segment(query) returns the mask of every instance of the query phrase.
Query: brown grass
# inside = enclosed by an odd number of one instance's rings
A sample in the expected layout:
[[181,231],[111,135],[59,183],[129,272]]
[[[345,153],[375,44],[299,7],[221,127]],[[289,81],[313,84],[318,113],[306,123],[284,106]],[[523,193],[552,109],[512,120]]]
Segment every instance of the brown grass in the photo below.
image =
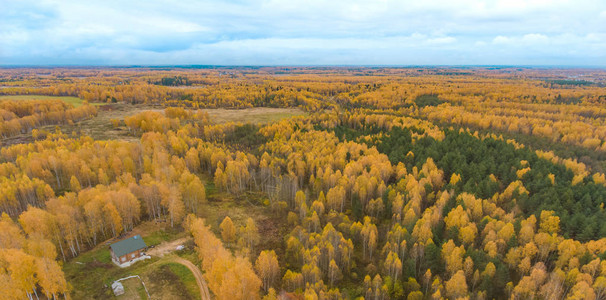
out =
[[[124,294],[116,297],[117,299],[124,300],[132,300],[147,299],[146,295],[142,295],[140,294],[140,290],[144,288],[141,282],[138,278],[131,278],[121,281],[124,287],[125,291],[125,293]],[[144,294],[144,290],[143,293]]]
[[201,110],[208,113],[211,121],[217,123],[234,122],[251,123],[260,124],[267,123],[295,116],[305,115],[306,113],[297,108],[277,108],[255,107],[257,108],[239,109],[205,109]]
[[[52,132],[58,127],[63,133],[70,134],[73,132],[90,136],[97,140],[122,140],[135,142],[140,140],[138,136],[132,135],[122,121],[120,126],[114,127],[111,122],[112,119],[117,119],[123,121],[125,117],[137,114],[144,111],[158,111],[162,112],[163,108],[158,106],[144,105],[116,104],[109,104],[98,107],[98,116],[72,125],[47,126],[43,126],[37,129]],[[236,122],[262,124],[305,114],[302,110],[295,108],[250,108],[246,109],[202,109],[209,114],[211,122],[215,123]],[[28,143],[33,141],[31,134],[20,134],[0,141],[2,146],[21,143]]]

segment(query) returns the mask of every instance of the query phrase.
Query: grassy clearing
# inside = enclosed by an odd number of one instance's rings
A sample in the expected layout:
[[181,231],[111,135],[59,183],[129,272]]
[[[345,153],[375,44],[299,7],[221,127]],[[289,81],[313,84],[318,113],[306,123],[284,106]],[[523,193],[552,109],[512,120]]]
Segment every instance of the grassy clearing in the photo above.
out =
[[[217,190],[208,176],[202,176],[203,182],[205,180],[208,202],[200,206],[198,216],[205,219],[206,223],[217,236],[220,237],[220,224],[226,216],[230,217],[237,229],[245,225],[246,221],[249,217],[253,219],[257,225],[261,237],[260,242],[253,250],[253,258],[257,256],[261,250],[270,249],[275,250],[279,257],[284,257],[281,252],[283,247],[281,248],[282,238],[287,232],[289,227],[283,223],[285,219],[275,215],[271,211],[268,206],[268,200],[266,194],[259,192],[247,192],[237,196]],[[234,244],[224,246],[234,251],[238,249],[238,245]]]
[[[109,244],[114,241],[105,241],[93,249],[83,253],[76,258],[66,262],[63,266],[66,278],[73,288],[71,294],[73,299],[108,299],[114,297],[110,287],[112,282],[118,279],[132,275],[141,275],[147,285],[148,284],[145,275],[155,271],[160,265],[155,263],[163,259],[155,257],[151,259],[140,261],[127,268],[120,268],[112,263],[109,251]],[[165,241],[172,240],[187,235],[183,231],[170,228],[164,229],[153,222],[145,222],[133,230],[132,234],[141,234],[147,245],[155,245]],[[137,289],[137,293],[145,295],[142,286]],[[181,251],[186,255],[193,250]]]
[[[61,100],[76,107],[83,105],[84,100],[76,97],[66,96],[56,96],[34,95],[3,95],[5,96],[0,96],[0,100]],[[96,106],[104,105],[106,103],[90,103]]]
[[[150,259],[138,262],[127,268],[119,268],[110,261],[109,252],[105,247],[85,253],[71,261],[64,264],[63,268],[66,278],[72,287],[71,295],[73,299],[109,299],[114,297],[110,287],[113,281],[132,275],[139,275],[145,283],[152,299],[199,299],[200,297],[196,281],[192,273],[186,267],[179,264],[167,262],[171,256],[166,256],[162,258],[154,257]],[[137,279],[123,281],[127,294],[118,299],[147,299],[144,288]],[[179,251],[178,255],[187,259],[196,257],[192,247],[188,247],[188,250]]]
[[174,263],[169,263],[164,265],[174,274],[179,278],[179,282],[183,284],[185,288],[191,299],[200,299],[200,292],[195,278],[192,272],[188,268],[183,265]]
[[138,141],[139,137],[132,135],[122,121],[119,127],[113,127],[111,120],[115,119],[123,121],[125,117],[137,114],[144,111],[161,111],[160,109],[146,105],[112,104],[99,108],[98,111],[97,116],[88,120],[84,120],[72,126],[65,126],[62,128],[63,132],[69,133],[75,131],[81,134],[87,135],[97,140],[115,140]]
[[238,122],[260,124],[267,123],[296,116],[306,115],[306,113],[297,108],[274,108],[256,107],[258,108],[238,109],[203,109],[203,111],[207,112],[212,122],[219,123],[234,122]]
[[147,245],[150,246],[154,246],[159,244],[165,241],[169,241],[183,236],[186,233],[182,231],[180,232],[179,232],[175,230],[158,230],[143,238]]
[[79,257],[64,264],[63,268],[66,278],[72,287],[72,298],[77,299],[105,299],[112,298],[111,283],[116,280],[127,276],[140,274],[148,268],[146,267],[158,259],[154,258],[136,263],[132,266],[124,269],[118,267],[111,262],[108,249],[104,247],[80,255]]
[[[68,134],[73,133],[77,135],[86,135],[98,140],[122,140],[134,142],[140,141],[138,137],[130,133],[128,129],[122,121],[119,127],[113,127],[111,120],[115,119],[123,121],[125,117],[137,114],[144,111],[163,111],[163,109],[156,106],[144,105],[116,104],[109,104],[99,107],[97,116],[71,125],[67,124],[57,126],[53,125],[39,127],[38,129],[54,132],[57,127],[63,132]],[[307,113],[295,108],[251,108],[249,109],[204,109],[209,115],[212,122],[216,123],[235,122],[262,124],[296,116],[304,115]],[[55,97],[45,96],[25,95],[23,96],[0,96],[0,100],[5,99],[61,99],[76,106],[82,103],[81,99],[73,97]],[[31,133],[14,136],[3,140],[4,145],[8,145],[20,143],[28,143],[33,141]],[[103,103],[96,103],[93,105],[100,105]]]
[[[105,105],[98,108],[97,116],[90,119],[83,120],[74,124],[70,124],[42,126],[37,129],[41,130],[45,130],[53,133],[57,127],[64,133],[79,135],[86,135],[98,140],[124,140],[134,142],[139,141],[139,137],[132,135],[124,124],[118,127],[114,127],[111,122],[112,119],[122,120],[127,116],[133,115],[146,110],[159,110],[150,106],[141,105],[113,104],[111,105]],[[30,133],[13,136],[2,141],[7,145],[21,143],[28,143],[34,141]]]
[[218,190],[214,185],[210,176],[202,176],[202,179],[206,184],[207,202],[201,205],[198,210],[198,216],[206,220],[206,224],[211,226],[212,230],[217,234],[220,234],[219,225],[227,215],[233,220],[236,226],[244,225],[247,218],[252,217],[256,221],[267,218],[268,208],[263,203],[267,197],[262,193],[258,193],[248,192],[238,196]]
[[123,284],[125,292],[124,294],[115,298],[122,300],[148,299],[143,286],[140,279],[136,278],[131,278],[120,282]]

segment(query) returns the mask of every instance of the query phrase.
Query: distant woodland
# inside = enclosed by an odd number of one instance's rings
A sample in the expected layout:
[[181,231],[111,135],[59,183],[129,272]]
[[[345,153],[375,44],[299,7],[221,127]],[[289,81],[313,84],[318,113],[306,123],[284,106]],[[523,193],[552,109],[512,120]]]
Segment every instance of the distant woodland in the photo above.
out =
[[[164,68],[36,68],[0,69],[0,293],[9,299],[70,298],[71,287],[62,270],[63,264],[111,238],[124,235],[146,220],[160,220],[192,235],[205,279],[215,299],[346,299],[606,299],[606,71],[574,69],[465,68]],[[218,225],[205,221],[203,210],[210,190],[260,205],[278,224],[279,243],[264,248],[261,226],[251,218],[238,225],[227,215]],[[297,108],[306,114],[260,124],[244,119],[238,122],[216,122],[206,109],[220,108],[243,109],[254,107]],[[87,135],[85,128],[103,112],[119,106],[138,110],[123,118],[112,119],[108,127],[123,128],[129,138],[100,139]],[[23,99],[23,95],[70,96],[83,100],[78,108],[61,100]]]

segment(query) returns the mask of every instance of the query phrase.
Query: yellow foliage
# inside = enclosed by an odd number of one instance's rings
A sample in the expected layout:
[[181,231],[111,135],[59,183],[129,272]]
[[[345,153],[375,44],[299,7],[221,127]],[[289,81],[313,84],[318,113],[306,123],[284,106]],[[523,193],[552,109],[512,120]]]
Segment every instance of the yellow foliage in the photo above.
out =
[[526,168],[521,169],[517,171],[516,172],[517,178],[520,179],[527,173],[532,169],[530,167],[526,167]]

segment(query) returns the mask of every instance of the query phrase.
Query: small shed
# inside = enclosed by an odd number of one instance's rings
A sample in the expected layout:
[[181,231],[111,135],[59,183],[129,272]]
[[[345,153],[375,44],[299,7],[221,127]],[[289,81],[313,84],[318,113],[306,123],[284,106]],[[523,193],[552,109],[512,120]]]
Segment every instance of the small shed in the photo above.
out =
[[112,283],[112,289],[114,293],[115,296],[119,296],[125,293],[124,287],[121,282],[115,281],[116,282]]
[[110,245],[110,251],[113,262],[120,266],[127,263],[137,259],[144,255],[144,252],[147,246],[139,234],[132,237],[119,241]]

